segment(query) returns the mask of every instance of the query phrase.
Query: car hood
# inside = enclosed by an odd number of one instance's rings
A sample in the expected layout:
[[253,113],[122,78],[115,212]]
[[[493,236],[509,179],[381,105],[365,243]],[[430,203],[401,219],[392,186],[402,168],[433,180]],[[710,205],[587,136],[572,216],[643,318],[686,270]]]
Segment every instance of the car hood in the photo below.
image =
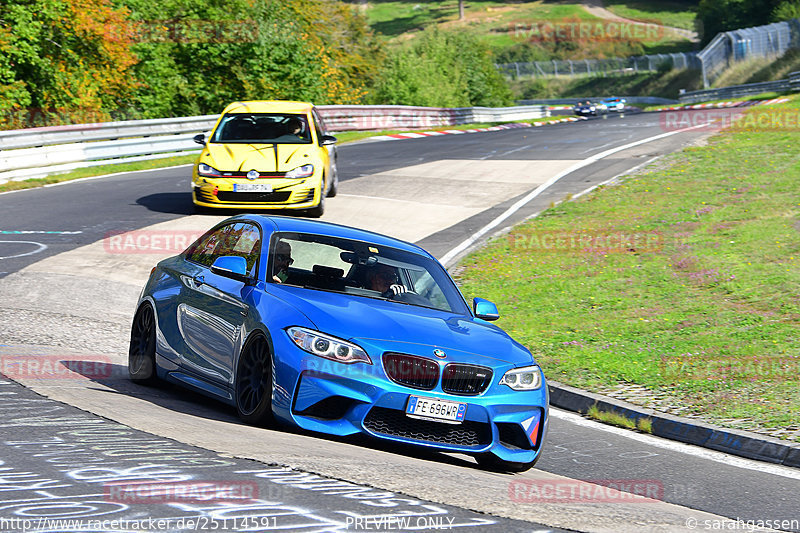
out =
[[284,172],[309,163],[313,163],[313,144],[279,144],[209,143],[201,156],[200,161],[209,165],[220,171],[236,172],[254,170],[261,172]]
[[438,348],[446,352],[448,361],[464,361],[493,367],[504,364],[519,366],[532,363],[533,358],[528,350],[514,340],[500,328],[481,320],[466,316],[388,301],[295,287],[271,285],[270,292],[296,308],[312,321],[318,330],[357,343],[374,355],[386,351],[395,351],[433,358],[433,350]]

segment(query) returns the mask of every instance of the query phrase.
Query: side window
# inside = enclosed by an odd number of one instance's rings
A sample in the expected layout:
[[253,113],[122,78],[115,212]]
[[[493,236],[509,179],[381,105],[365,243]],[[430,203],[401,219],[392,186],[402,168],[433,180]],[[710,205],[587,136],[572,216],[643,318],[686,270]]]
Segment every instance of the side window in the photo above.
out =
[[200,238],[187,252],[187,260],[210,267],[217,258],[223,256],[241,256],[247,260],[248,276],[256,277],[261,244],[260,231],[256,225],[240,222],[223,226]]
[[316,110],[317,109],[312,109],[312,114],[315,125],[318,141],[323,135],[327,135],[327,130],[324,123],[319,115]]

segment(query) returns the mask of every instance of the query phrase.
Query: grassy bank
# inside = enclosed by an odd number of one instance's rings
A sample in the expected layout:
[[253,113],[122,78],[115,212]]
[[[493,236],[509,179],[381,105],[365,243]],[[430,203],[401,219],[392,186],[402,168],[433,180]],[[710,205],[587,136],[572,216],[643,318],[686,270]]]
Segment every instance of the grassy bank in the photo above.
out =
[[702,80],[697,71],[687,70],[675,70],[663,73],[651,72],[601,78],[591,77],[570,77],[527,79],[521,79],[510,83],[516,99],[531,99],[586,97],[602,95],[643,95],[677,99],[680,89],[688,91],[702,89]]
[[620,17],[672,27],[694,30],[697,6],[688,3],[665,0],[607,0],[603,3],[607,9]]
[[[596,17],[588,12],[578,3],[556,3],[541,1],[530,1],[513,3],[491,0],[481,0],[466,3],[464,20],[459,20],[458,2],[419,2],[415,0],[379,0],[369,2],[364,12],[370,26],[390,45],[400,44],[414,38],[414,33],[432,25],[437,25],[443,28],[466,28],[470,33],[481,36],[496,52],[530,40],[532,30],[543,24],[586,22],[603,24],[604,20]],[[687,40],[671,34],[660,35],[642,40],[630,39],[627,45],[620,40],[612,55],[634,55],[642,53],[665,53],[692,50],[694,45]],[[596,39],[578,43],[574,42],[550,43],[545,48],[560,58],[606,57],[610,50],[607,39]],[[655,2],[654,15],[686,26],[684,21],[693,19],[695,15],[690,7],[684,7],[683,12],[677,9],[678,4],[667,2]],[[641,15],[646,13],[644,5],[652,2],[618,2],[617,8]],[[651,17],[643,17],[643,22],[652,22]]]
[[458,276],[466,296],[483,296],[497,302],[504,316],[498,323],[531,349],[550,378],[595,391],[638,386],[671,399],[672,404],[726,425],[745,428],[774,428],[800,432],[800,300],[797,289],[800,285],[800,162],[797,155],[799,101],[783,105],[754,108],[746,113],[780,112],[796,118],[790,131],[727,131],[712,138],[707,146],[690,148],[662,159],[657,170],[647,171],[575,201],[555,206],[463,260]]

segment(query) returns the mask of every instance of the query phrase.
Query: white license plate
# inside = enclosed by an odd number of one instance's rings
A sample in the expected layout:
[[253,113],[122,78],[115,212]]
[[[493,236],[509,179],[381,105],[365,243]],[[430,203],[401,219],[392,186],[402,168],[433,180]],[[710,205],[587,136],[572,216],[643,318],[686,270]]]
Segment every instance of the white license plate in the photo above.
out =
[[273,188],[271,184],[253,184],[247,183],[245,184],[234,184],[233,192],[272,192]]
[[414,396],[410,396],[406,409],[406,414],[411,417],[416,417],[446,421],[453,423],[458,423],[463,422],[467,404],[446,400]]

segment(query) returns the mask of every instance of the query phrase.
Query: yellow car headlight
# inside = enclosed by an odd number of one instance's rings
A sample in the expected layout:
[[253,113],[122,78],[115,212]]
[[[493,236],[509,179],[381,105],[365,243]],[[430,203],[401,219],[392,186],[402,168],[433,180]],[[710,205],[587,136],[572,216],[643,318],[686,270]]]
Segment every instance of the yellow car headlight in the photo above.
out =
[[311,164],[306,164],[291,170],[286,173],[286,178],[293,179],[305,178],[311,176],[314,171],[314,166]]
[[200,163],[197,167],[197,172],[199,176],[206,177],[221,177],[221,173],[217,170],[209,165],[204,163]]

